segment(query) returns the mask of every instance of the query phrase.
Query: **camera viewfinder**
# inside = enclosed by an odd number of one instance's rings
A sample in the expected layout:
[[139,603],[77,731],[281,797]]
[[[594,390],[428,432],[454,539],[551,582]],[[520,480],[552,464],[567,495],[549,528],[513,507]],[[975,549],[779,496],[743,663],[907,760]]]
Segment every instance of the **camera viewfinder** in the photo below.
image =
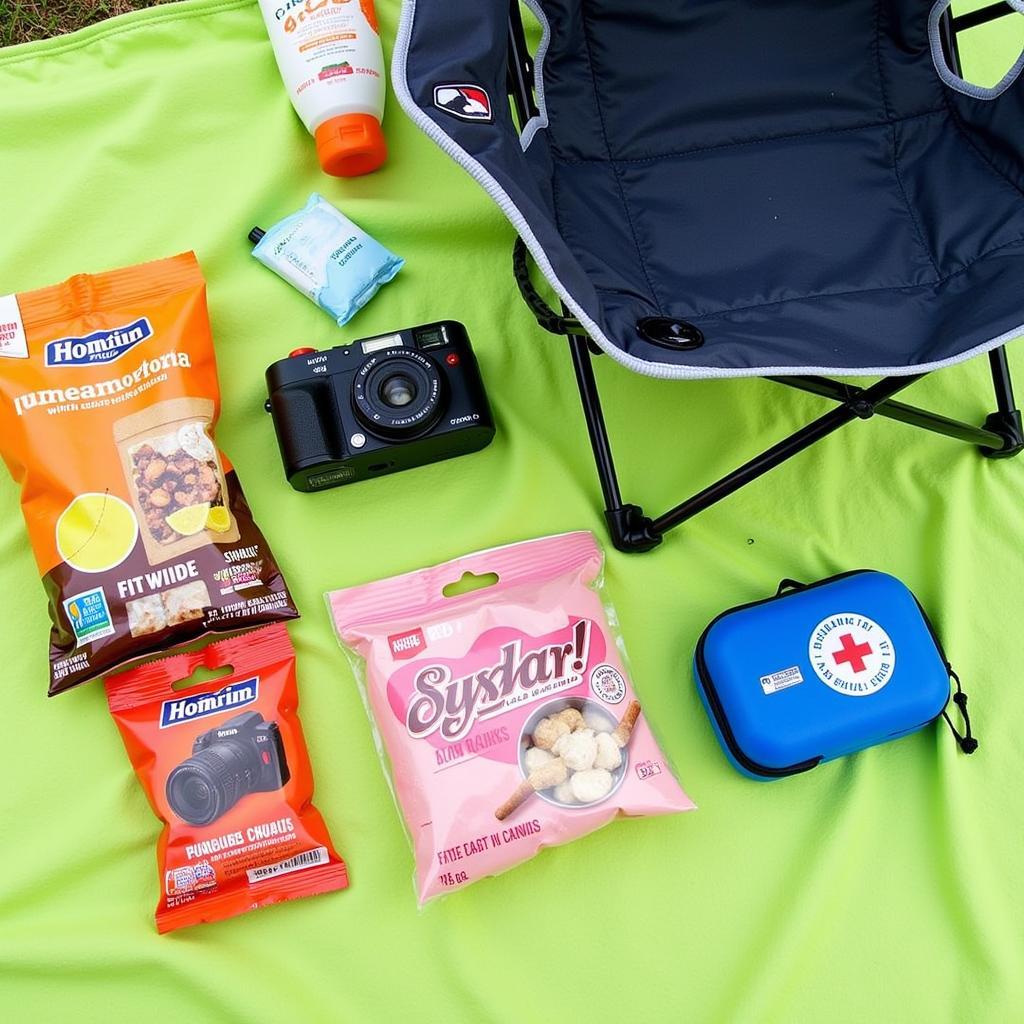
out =
[[418,328],[414,331],[414,336],[417,346],[422,350],[427,350],[442,347],[449,343],[444,325],[439,324]]

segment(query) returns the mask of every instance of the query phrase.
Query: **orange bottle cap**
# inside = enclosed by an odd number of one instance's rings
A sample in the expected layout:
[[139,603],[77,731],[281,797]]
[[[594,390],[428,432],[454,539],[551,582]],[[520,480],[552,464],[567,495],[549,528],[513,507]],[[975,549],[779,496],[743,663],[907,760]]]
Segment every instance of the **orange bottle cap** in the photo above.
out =
[[316,148],[321,165],[326,173],[341,177],[353,177],[374,171],[384,163],[387,155],[387,149],[380,123],[374,116],[366,114],[346,114],[327,119],[315,129]]

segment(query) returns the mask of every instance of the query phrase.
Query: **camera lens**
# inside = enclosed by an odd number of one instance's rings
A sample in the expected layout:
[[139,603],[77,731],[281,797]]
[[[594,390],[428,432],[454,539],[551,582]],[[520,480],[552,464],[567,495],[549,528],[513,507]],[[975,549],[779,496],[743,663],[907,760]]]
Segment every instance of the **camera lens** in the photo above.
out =
[[416,384],[407,376],[399,374],[387,378],[380,386],[380,395],[384,402],[395,408],[400,408],[406,406],[413,401],[416,396]]
[[258,751],[253,743],[229,739],[223,739],[201,750],[175,767],[167,778],[166,793],[169,805],[176,815],[190,824],[198,826],[207,825],[221,816],[249,792],[259,772]]
[[445,378],[437,363],[429,356],[413,349],[393,349],[380,353],[374,353],[360,368],[352,382],[352,401],[358,419],[373,434],[391,440],[402,440],[416,437],[430,430],[441,416],[446,404]]

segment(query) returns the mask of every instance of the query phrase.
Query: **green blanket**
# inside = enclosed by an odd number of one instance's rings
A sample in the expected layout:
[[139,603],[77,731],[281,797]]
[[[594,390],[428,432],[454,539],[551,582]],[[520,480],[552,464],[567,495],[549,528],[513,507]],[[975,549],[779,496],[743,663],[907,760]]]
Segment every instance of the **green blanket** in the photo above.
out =
[[[0,651],[5,665],[0,816],[0,1019],[10,1022],[553,1021],[1010,1021],[1024,1017],[1024,771],[1021,624],[1024,461],[988,462],[967,446],[885,420],[854,424],[685,526],[648,556],[609,554],[607,578],[646,708],[699,811],[670,818],[624,821],[418,911],[411,884],[412,856],[386,785],[354,681],[329,627],[321,593],[516,539],[586,527],[605,537],[595,477],[565,343],[539,331],[519,298],[510,270],[511,229],[480,189],[407,121],[391,96],[384,124],[392,155],[381,172],[346,182],[319,173],[312,141],[291,110],[252,0],[193,0],[124,17],[72,36],[0,52],[0,294],[194,248],[206,273],[225,400],[220,435],[305,616],[290,629],[299,651],[301,710],[317,779],[317,800],[351,869],[352,888],[160,938],[154,930],[156,822],[134,777],[98,683],[46,700],[47,613],[10,479],[0,479]],[[862,565],[887,569],[907,581],[930,612],[970,693],[981,750],[970,760],[937,728],[770,786],[742,779],[723,758],[695,691],[689,660],[699,631],[721,609],[769,594],[783,575],[807,580]],[[312,497],[285,484],[264,402],[263,368],[298,345],[326,346],[444,316],[464,320],[476,345],[499,423],[498,439],[484,453]],[[715,478],[828,407],[764,381],[672,383],[650,381],[598,360],[611,429],[620,442],[624,491],[656,509]],[[408,262],[402,273],[344,330],[250,258],[247,229],[295,210],[317,189]],[[907,397],[981,423],[993,403],[984,359],[918,383]],[[394,39],[398,0],[378,0],[384,40]],[[976,47],[1014,29],[976,29]]]

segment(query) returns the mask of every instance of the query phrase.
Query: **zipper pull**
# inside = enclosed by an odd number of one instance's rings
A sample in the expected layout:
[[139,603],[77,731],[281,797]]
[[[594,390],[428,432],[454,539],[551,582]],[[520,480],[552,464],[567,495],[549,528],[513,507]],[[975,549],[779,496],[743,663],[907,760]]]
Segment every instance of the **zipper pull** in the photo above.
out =
[[973,754],[978,749],[978,741],[972,734],[970,718],[967,707],[968,701],[968,695],[963,691],[960,680],[957,674],[948,663],[947,669],[951,678],[956,683],[956,693],[952,695],[952,700],[959,710],[965,727],[965,732],[961,735],[955,727],[949,715],[945,709],[941,713],[964,754]]

